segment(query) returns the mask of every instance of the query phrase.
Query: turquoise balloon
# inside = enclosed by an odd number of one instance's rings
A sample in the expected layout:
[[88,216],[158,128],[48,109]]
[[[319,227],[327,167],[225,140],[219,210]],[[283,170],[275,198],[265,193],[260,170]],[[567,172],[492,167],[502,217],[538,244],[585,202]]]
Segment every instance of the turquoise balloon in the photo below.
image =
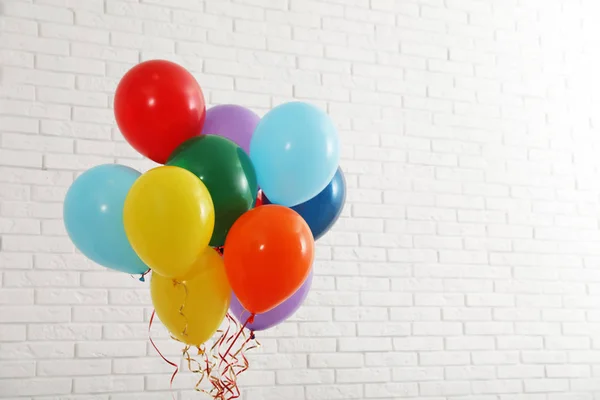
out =
[[254,132],[250,145],[250,157],[256,171],[259,186],[272,203],[291,207],[305,202],[319,194],[332,180],[338,167],[340,155],[339,140],[337,130],[329,116],[322,110],[310,104],[301,102],[290,102],[275,107],[262,118]]
[[69,236],[75,245],[83,254],[96,263],[109,268],[131,274],[141,274],[149,269],[135,253],[126,236],[123,221],[123,210],[125,199],[132,185],[141,174],[133,169],[122,165],[108,164],[95,167],[85,172],[76,179],[69,189],[65,198],[63,211],[65,227]]

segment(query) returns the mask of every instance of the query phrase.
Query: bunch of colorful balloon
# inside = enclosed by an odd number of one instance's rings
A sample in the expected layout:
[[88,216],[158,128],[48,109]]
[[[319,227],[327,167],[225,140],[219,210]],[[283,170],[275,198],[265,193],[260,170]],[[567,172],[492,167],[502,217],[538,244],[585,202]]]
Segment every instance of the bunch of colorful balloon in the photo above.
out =
[[[117,124],[127,141],[141,154],[162,165],[142,174],[126,166],[113,164],[94,167],[79,176],[68,191],[64,205],[64,218],[67,232],[78,249],[99,265],[132,274],[144,274],[151,269],[151,295],[156,314],[175,339],[198,348],[214,335],[226,317],[228,309],[238,321],[252,331],[264,330],[284,321],[300,307],[311,286],[314,242],[329,230],[341,213],[346,191],[344,176],[339,166],[339,140],[333,123],[323,111],[307,103],[293,102],[275,107],[261,119],[249,109],[234,105],[220,105],[206,111],[203,92],[191,74],[179,65],[167,61],[153,60],[139,64],[126,73],[117,87],[114,105]],[[217,355],[224,361],[228,352]]]

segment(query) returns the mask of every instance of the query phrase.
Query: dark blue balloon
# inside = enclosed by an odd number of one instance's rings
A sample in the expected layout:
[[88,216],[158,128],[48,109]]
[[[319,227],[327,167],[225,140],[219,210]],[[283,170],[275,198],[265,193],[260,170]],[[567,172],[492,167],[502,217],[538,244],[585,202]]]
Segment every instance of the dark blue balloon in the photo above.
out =
[[[315,240],[319,239],[332,227],[339,217],[344,206],[346,195],[346,182],[342,171],[339,166],[332,180],[318,195],[307,201],[291,208],[301,215],[310,227]],[[267,197],[263,195],[264,204],[272,204]]]

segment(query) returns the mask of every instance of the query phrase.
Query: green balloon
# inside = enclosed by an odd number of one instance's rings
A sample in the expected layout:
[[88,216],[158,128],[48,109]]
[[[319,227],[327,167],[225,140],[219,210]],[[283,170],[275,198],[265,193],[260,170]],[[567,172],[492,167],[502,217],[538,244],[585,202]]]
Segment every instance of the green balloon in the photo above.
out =
[[256,174],[249,156],[237,145],[231,140],[215,135],[201,135],[187,140],[176,149],[167,161],[166,165],[181,167],[193,173],[201,179],[210,193],[214,204],[215,214],[215,226],[210,242],[210,246],[215,247],[222,246],[230,228],[239,217],[247,211],[253,208],[257,195],[258,187]]

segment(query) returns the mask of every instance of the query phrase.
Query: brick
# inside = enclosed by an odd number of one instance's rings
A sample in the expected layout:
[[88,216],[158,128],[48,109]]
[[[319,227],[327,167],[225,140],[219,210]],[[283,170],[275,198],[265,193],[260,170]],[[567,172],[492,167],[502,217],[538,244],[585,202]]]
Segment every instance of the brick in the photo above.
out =
[[544,392],[560,392],[565,391],[569,389],[569,379],[526,379],[524,382],[524,386],[525,392],[529,393]]
[[89,42],[99,44],[109,44],[109,32],[83,27],[72,25],[68,25],[49,23],[40,23],[40,33],[42,37],[67,40]]
[[30,191],[28,186],[8,184],[0,184],[0,200],[15,201],[27,201],[30,196]]
[[473,393],[478,394],[484,394],[507,393],[518,393],[522,392],[523,388],[522,381],[518,380],[505,380],[496,379],[492,380],[487,380],[477,381],[473,383]]
[[33,55],[28,53],[14,50],[6,50],[2,49],[0,52],[0,57],[5,65],[9,65],[17,67],[33,68],[34,64],[34,59]]
[[445,263],[472,264],[487,264],[487,254],[483,252],[469,251],[447,250],[443,250],[439,252],[440,263]]
[[21,115],[26,117],[41,118],[45,118],[52,117],[58,119],[70,119],[70,111],[69,107],[61,105],[52,105],[40,103],[33,103],[16,100],[5,100],[0,102],[0,106],[2,107],[2,113],[9,115]]
[[[26,203],[20,202],[11,202],[5,201],[2,213],[6,217],[29,218],[61,218],[62,214],[62,208],[60,203],[53,204],[49,203],[30,202]],[[28,248],[38,246],[37,250],[41,251],[46,248],[49,252],[64,252],[72,249],[71,245],[67,246],[68,242],[62,238],[50,238],[53,239],[40,245],[36,238],[29,236],[33,243],[23,243],[25,236],[14,236],[7,237],[6,248],[11,247],[16,251],[21,251]],[[37,227],[33,228],[37,231]]]
[[0,368],[0,377],[5,378],[18,378],[35,377],[35,362],[31,361],[16,361],[14,362],[3,362]]
[[346,352],[354,352],[377,351],[387,351],[392,349],[392,342],[390,338],[370,338],[363,337],[359,338],[340,338],[338,343],[339,351]]
[[407,42],[401,44],[401,52],[408,55],[417,56],[426,58],[445,59],[447,58],[448,50],[444,48],[444,47],[418,43],[411,43]]
[[390,369],[386,368],[371,368],[367,369],[345,369],[338,371],[336,377],[338,382],[343,383],[347,383],[356,382],[360,380],[362,382],[384,382],[389,381],[391,377],[391,373]]
[[517,335],[513,336],[503,336],[498,338],[498,349],[539,349],[543,348],[543,342],[541,337],[535,336],[522,336]]
[[524,363],[531,364],[563,364],[567,363],[567,352],[557,351],[541,350],[539,351],[526,351],[522,352],[522,358]]
[[112,391],[120,392],[127,391],[140,391],[144,389],[144,379],[140,376],[125,377],[115,376],[104,376],[102,377],[78,377],[73,380],[73,389],[74,393],[100,393]]
[[411,328],[409,324],[405,323],[371,323],[363,322],[357,325],[358,329],[358,335],[361,336],[408,336],[411,332]]
[[87,358],[93,358],[100,357],[98,358],[113,357],[129,357],[144,356],[146,353],[146,345],[142,342],[128,342],[124,341],[120,342],[111,341],[97,342],[93,342],[84,342],[76,344],[76,349],[78,357]]
[[299,324],[299,330],[298,332],[299,336],[318,337],[333,337],[352,336],[356,329],[353,323],[311,322],[303,322]]
[[104,307],[98,306],[96,307],[82,307],[74,308],[73,313],[73,321],[78,322],[96,322],[100,321],[123,322],[139,322],[143,321],[143,308],[135,308],[123,307],[119,308],[115,307]]
[[29,326],[27,333],[27,338],[30,340],[98,340],[101,336],[101,326],[97,325],[81,324],[33,324]]
[[346,354],[335,353],[331,354],[310,354],[308,357],[308,363],[310,368],[354,368],[362,366],[364,363],[364,356],[361,354],[350,353]]
[[290,353],[331,352],[335,350],[336,344],[335,339],[302,338],[303,339],[288,339],[280,343],[279,351],[285,353]]
[[63,287],[76,287],[79,283],[79,276],[78,272],[64,271],[6,271],[4,275],[4,287],[50,287],[54,286]]
[[142,21],[130,18],[110,15],[103,13],[102,14],[95,12],[81,9],[79,6],[75,11],[75,20],[78,25],[94,28],[104,29],[110,31],[121,31],[139,33],[142,31]]
[[36,21],[26,19],[27,17],[22,18],[16,17],[10,17],[5,15],[0,26],[4,32],[19,33],[19,34],[36,36],[38,32],[38,25]]
[[295,371],[291,370],[285,371],[277,371],[276,379],[278,384],[287,385],[310,384],[328,384],[334,382],[334,372],[329,370],[315,370]]
[[393,369],[393,377],[394,381],[404,382],[444,380],[444,368],[440,367],[399,367]]
[[546,368],[547,377],[552,378],[583,378],[591,376],[590,366],[584,365],[570,365],[562,367],[558,365],[548,365]]
[[419,383],[419,393],[424,396],[438,396],[459,395],[463,395],[471,393],[469,382],[451,381],[445,382],[423,382]]
[[35,98],[35,87],[28,85],[8,83],[4,85],[0,90],[0,95],[3,98],[9,99],[28,100],[33,101]]
[[172,371],[172,366],[165,364],[163,360],[159,358],[147,358],[121,358],[113,360],[113,366],[112,371],[116,374],[130,374],[138,372],[145,373],[159,372],[168,373]]
[[339,321],[381,321],[386,320],[388,314],[386,309],[378,307],[342,307],[334,309],[334,320]]
[[0,320],[4,323],[42,322],[68,322],[70,319],[70,310],[66,307],[52,307],[30,306],[3,306],[0,312]]
[[445,376],[450,380],[462,380],[466,379],[473,380],[477,380],[494,379],[496,376],[496,372],[494,367],[484,366],[447,366],[444,368]]
[[175,45],[173,41],[165,38],[154,37],[146,36],[141,34],[125,32],[111,32],[110,37],[110,43],[116,46],[133,49],[137,49],[155,51],[163,51],[171,54],[175,49]]
[[0,304],[5,305],[22,305],[33,304],[34,296],[34,292],[30,289],[4,289],[0,294]]
[[384,396],[395,396],[400,395],[404,397],[412,396],[416,396],[419,390],[416,383],[386,383],[384,384],[366,384],[365,389],[366,395],[368,398]]
[[45,21],[51,21],[68,24],[73,22],[73,12],[68,9],[37,4],[31,4],[20,2],[8,2],[3,8],[3,13],[6,15],[24,18],[28,18]]
[[[5,252],[0,255],[0,265],[7,269],[31,269],[33,266],[33,260],[32,256],[28,254],[14,253],[9,253]],[[0,219],[0,232],[2,231],[1,227],[4,225],[2,219]],[[14,220],[10,220],[12,225]],[[35,233],[40,233],[37,229]]]
[[404,351],[415,350],[428,351],[441,350],[443,347],[443,342],[442,338],[432,337],[396,337],[393,342],[394,342],[394,350]]
[[35,167],[40,168],[42,164],[42,154],[35,152],[0,149],[0,158],[5,166],[26,167]]
[[[252,356],[252,362],[256,369],[260,370],[267,369],[274,369],[281,370],[286,369],[307,368],[307,356],[300,354],[256,354]],[[324,357],[320,359],[326,359],[327,355],[310,355],[316,357]]]
[[438,308],[430,307],[424,307],[420,306],[418,307],[410,307],[392,308],[390,313],[392,321],[436,321],[441,319],[441,313]]
[[[491,308],[455,307],[445,307],[442,311],[444,320],[472,321],[488,321],[492,319],[492,315]],[[469,323],[464,326],[468,327]]]
[[[571,379],[573,390],[582,391],[588,391],[597,390],[599,385],[596,377],[591,379]],[[554,391],[556,392],[560,392],[564,391],[563,386],[569,381],[562,379],[564,380],[557,380],[557,382],[554,382],[554,385],[546,390],[541,389],[537,385],[532,388],[536,389],[540,389],[539,391],[550,392]]]
[[284,398],[292,400],[304,400],[304,390],[302,386],[283,386],[281,387],[250,388],[245,391],[248,396],[252,396],[255,398],[259,398],[267,400],[275,400],[279,399]]
[[469,322],[465,323],[465,330],[466,334],[471,335],[509,335],[514,333],[515,331],[512,323],[506,322],[494,322],[489,321],[485,322]]
[[545,371],[543,366],[531,365],[513,365],[509,366],[498,366],[498,377],[501,378],[539,378],[545,376]]
[[347,384],[343,385],[326,385],[310,386],[306,388],[306,400],[328,400],[351,399],[358,399],[362,398],[363,388],[362,384]]
[[20,342],[10,343],[0,343],[0,359],[5,360],[27,360],[31,359],[35,360],[42,359],[72,359],[74,356],[74,343],[54,342]]
[[93,290],[85,289],[87,290],[69,289],[40,289],[36,292],[37,296],[36,300],[38,304],[107,304],[107,294],[105,290]]
[[417,365],[418,358],[417,357],[417,353],[399,352],[386,352],[384,353],[377,352],[373,353],[366,353],[365,358],[365,366],[388,366],[392,367],[397,366],[412,366]]
[[32,151],[38,150],[39,151],[49,152],[70,153],[73,151],[74,144],[72,140],[68,139],[33,135],[28,135],[16,133],[3,133],[1,139],[2,147],[9,149]]
[[98,375],[106,375],[110,374],[111,368],[110,360],[54,360],[52,361],[40,361],[37,365],[37,374],[40,376],[75,376]]
[[463,331],[462,324],[458,322],[421,322],[417,321],[412,324],[412,332],[414,336],[442,336],[446,337],[449,336],[462,335]]
[[25,396],[27,395],[37,397],[41,395],[61,395],[71,393],[72,383],[71,379],[51,379],[37,378],[35,379],[18,379],[4,380],[0,381],[0,391],[5,396]]

